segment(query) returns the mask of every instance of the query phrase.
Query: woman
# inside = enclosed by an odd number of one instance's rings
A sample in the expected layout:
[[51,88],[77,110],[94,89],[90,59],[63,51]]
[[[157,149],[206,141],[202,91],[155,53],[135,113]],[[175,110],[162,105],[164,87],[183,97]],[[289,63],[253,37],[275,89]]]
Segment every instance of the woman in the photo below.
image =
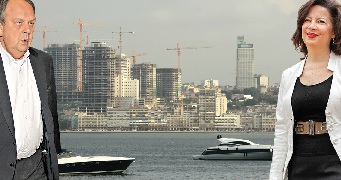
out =
[[270,173],[270,179],[325,179],[341,179],[341,70],[341,7],[339,3],[333,0],[310,0],[299,9],[297,23],[297,28],[292,38],[295,47],[306,56],[300,62],[283,72],[280,87],[276,115],[277,120],[276,125],[273,152],[273,158]]

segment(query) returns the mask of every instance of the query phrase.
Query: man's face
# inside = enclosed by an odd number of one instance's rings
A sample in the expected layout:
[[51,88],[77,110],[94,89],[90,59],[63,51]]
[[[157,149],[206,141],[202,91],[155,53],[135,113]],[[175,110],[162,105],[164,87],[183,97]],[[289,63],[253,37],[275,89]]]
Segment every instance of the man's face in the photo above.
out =
[[9,1],[5,10],[5,23],[0,25],[0,29],[1,43],[4,48],[8,53],[12,55],[13,58],[17,59],[21,59],[27,50],[29,48],[33,38],[34,26],[36,19],[34,11],[31,5],[23,0],[9,0]]

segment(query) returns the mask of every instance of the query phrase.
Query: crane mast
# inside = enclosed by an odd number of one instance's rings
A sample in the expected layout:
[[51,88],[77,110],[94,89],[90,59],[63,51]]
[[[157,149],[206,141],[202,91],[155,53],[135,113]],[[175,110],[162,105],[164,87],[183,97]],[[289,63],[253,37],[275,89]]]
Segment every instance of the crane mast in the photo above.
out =
[[80,18],[79,21],[76,23],[73,24],[78,24],[80,29],[80,41],[79,54],[78,71],[79,72],[78,75],[78,79],[77,88],[79,92],[81,92],[83,88],[82,85],[83,81],[82,76],[83,78],[82,65],[82,51],[83,47],[82,45],[83,37],[82,39],[83,35],[83,26],[102,26],[102,24],[96,24],[84,23]]
[[[133,32],[122,32],[122,28],[120,26],[120,31],[118,32],[111,32],[114,33],[119,33],[120,38],[119,39],[119,58],[118,56],[119,66],[118,64],[119,68],[118,77],[119,78],[118,93],[117,95],[119,99],[122,97],[122,92],[121,94],[122,88],[122,66],[121,68],[122,64],[122,34],[125,33],[135,33]],[[119,102],[120,104],[120,99]]]
[[43,30],[35,30],[35,32],[42,32],[43,42],[43,48],[44,50],[47,46],[46,45],[46,33],[49,32],[57,32],[55,31],[48,30],[48,27],[46,26],[45,25]]
[[165,50],[176,50],[177,51],[178,61],[178,68],[180,71],[181,67],[181,49],[198,49],[195,47],[188,47],[180,48],[179,43],[177,43],[177,47],[175,48],[168,48]]

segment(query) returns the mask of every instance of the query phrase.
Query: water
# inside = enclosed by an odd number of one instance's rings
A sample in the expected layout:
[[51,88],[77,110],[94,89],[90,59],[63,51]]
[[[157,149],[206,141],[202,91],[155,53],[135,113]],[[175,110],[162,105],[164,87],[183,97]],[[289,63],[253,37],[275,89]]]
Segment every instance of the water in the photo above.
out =
[[261,133],[163,133],[141,133],[62,133],[61,136],[62,147],[72,151],[83,156],[99,155],[118,156],[132,157],[137,159],[128,168],[123,175],[83,175],[71,176],[61,175],[60,180],[89,180],[87,179],[102,180],[116,179],[123,180],[167,180],[174,179],[178,180],[211,179],[248,180],[258,180],[268,179],[269,172],[271,161],[217,161],[193,160],[192,155],[201,154],[207,147],[219,144],[215,137],[220,134],[224,137],[229,137],[247,139],[260,144],[273,144],[274,133],[259,134]]

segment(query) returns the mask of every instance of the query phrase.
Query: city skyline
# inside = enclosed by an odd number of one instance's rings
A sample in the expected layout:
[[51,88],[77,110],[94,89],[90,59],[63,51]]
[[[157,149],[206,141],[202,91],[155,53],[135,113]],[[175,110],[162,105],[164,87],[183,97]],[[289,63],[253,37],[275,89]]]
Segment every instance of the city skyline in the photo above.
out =
[[[237,36],[244,36],[247,43],[254,44],[255,52],[255,73],[269,76],[271,85],[279,82],[283,70],[298,62],[302,54],[296,52],[290,39],[296,25],[297,10],[306,1],[300,0],[261,0],[256,2],[251,0],[231,1],[215,0],[211,1],[199,0],[188,0],[184,1],[176,0],[169,2],[153,0],[132,1],[102,0],[94,2],[89,0],[58,1],[46,0],[35,2],[37,19],[36,30],[32,47],[43,48],[42,31],[47,25],[46,44],[64,44],[79,43],[79,27],[77,23],[79,19],[94,26],[83,26],[83,40],[88,36],[90,41],[103,41],[114,47],[119,47],[119,34],[114,32],[119,32],[119,28],[122,27],[122,32],[134,30],[135,34],[122,34],[122,52],[132,57],[134,49],[137,53],[144,53],[145,55],[137,57],[137,63],[151,63],[156,64],[158,68],[177,68],[177,51],[167,51],[168,48],[175,48],[178,42],[181,48],[182,83],[193,82],[197,84],[202,80],[211,79],[219,80],[221,85],[235,85],[236,71],[236,52]],[[186,47],[196,48],[198,49],[186,49]]]

